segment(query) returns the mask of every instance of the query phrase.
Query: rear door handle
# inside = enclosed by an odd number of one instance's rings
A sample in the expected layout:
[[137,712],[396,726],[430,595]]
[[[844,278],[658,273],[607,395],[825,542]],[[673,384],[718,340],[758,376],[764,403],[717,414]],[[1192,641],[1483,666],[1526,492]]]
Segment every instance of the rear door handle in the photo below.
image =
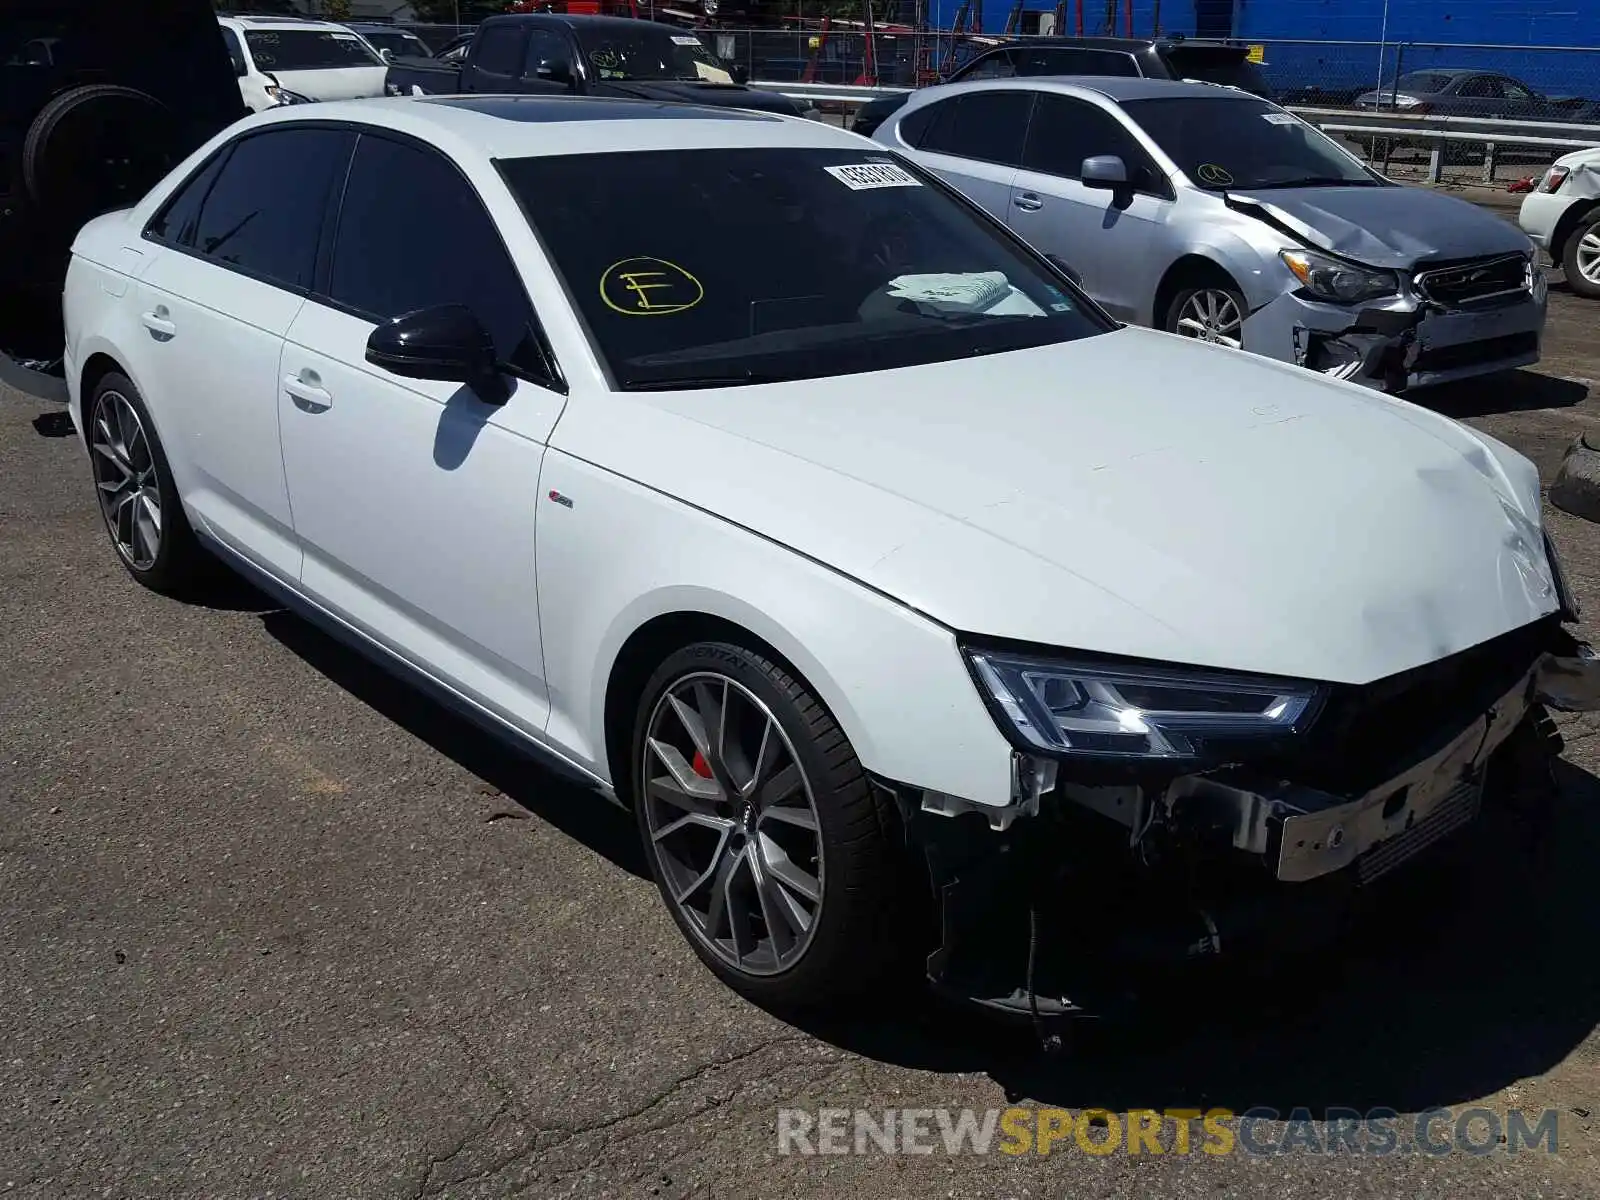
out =
[[1030,192],[1024,192],[1013,197],[1013,204],[1018,208],[1025,211],[1037,211],[1043,207],[1043,201],[1036,195]]
[[315,372],[306,371],[298,375],[286,375],[283,382],[285,390],[295,401],[297,406],[304,411],[317,412],[324,411],[332,406],[332,394],[320,386],[320,379]]
[[176,329],[175,325],[170,319],[169,311],[165,305],[157,305],[154,310],[141,314],[141,323],[154,334],[169,338],[175,335]]

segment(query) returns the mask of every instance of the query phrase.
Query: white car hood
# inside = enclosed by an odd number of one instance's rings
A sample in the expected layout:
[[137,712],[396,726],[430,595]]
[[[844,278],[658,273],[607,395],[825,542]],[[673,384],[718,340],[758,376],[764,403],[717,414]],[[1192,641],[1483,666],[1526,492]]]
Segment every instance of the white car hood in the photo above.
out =
[[329,101],[384,96],[387,66],[375,65],[307,70],[274,70],[272,74],[283,88],[317,101]]
[[1489,438],[1417,407],[1270,361],[1146,330],[1127,329],[1073,343],[905,370],[758,387],[608,396],[600,405],[569,404],[553,444],[795,549],[960,631],[1074,649],[1339,682],[1364,683],[1456,652],[1554,611],[1558,604],[1540,540],[1538,475],[1530,462]]

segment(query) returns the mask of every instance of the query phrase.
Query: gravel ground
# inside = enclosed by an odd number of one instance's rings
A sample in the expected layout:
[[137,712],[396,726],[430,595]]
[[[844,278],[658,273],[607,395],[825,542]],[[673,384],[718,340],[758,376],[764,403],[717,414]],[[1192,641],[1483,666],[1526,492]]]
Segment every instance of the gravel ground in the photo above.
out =
[[[924,1197],[1417,1195],[1554,1197],[1600,1195],[1594,1113],[1600,1116],[1600,986],[1591,885],[1600,835],[1594,727],[1571,722],[1556,840],[1541,859],[1522,846],[1487,847],[1397,898],[1390,921],[1298,986],[1262,986],[1217,1016],[1199,1016],[1193,995],[1172,995],[1168,1020],[1062,1059],[1041,1060],[1025,1039],[890,998],[836,1024],[792,1025],[734,998],[692,959],[646,880],[629,818],[554,782],[243,588],[214,608],[182,607],[141,590],[118,569],[98,522],[82,456],[49,403],[0,391],[0,1075],[0,1195],[125,1197],[722,1196]],[[777,1108],[995,1108],[1015,1102],[1084,1108],[1392,1108],[1406,1115],[1437,1106],[1558,1111],[1558,1154],[1214,1155],[1192,1153],[1086,1155],[1068,1138],[1052,1154],[779,1156]],[[1530,453],[1548,479],[1573,435],[1600,424],[1600,311],[1556,289],[1546,361],[1539,368],[1428,398]],[[1552,513],[1576,591],[1600,612],[1600,528]]]

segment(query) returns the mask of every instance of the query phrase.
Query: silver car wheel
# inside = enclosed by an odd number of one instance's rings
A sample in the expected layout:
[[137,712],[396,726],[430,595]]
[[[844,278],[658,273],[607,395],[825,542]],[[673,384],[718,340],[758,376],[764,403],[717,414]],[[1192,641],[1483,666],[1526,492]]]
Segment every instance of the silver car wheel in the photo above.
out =
[[751,975],[775,975],[793,966],[806,952],[821,911],[825,866],[813,788],[786,732],[764,703],[743,685],[719,673],[688,674],[672,684],[651,711],[642,753],[642,802],[650,846],[668,893],[692,934],[730,967]]
[[1242,346],[1242,315],[1234,298],[1225,291],[1214,289],[1201,289],[1194,292],[1186,301],[1179,312],[1175,327],[1177,333],[1201,340],[1237,348]]
[[1583,277],[1592,283],[1600,286],[1600,224],[1591,227],[1579,241],[1576,256],[1576,265],[1579,272]]
[[114,390],[106,390],[96,402],[90,433],[93,470],[103,516],[117,551],[134,570],[146,571],[153,567],[161,551],[162,519],[158,470],[139,414],[125,396]]

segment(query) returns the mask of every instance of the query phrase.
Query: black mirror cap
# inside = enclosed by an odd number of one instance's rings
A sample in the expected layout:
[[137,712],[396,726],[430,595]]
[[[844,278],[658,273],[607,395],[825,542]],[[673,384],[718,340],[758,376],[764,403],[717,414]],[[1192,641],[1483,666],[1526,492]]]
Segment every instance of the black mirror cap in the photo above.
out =
[[748,85],[750,74],[748,66],[742,63],[729,65],[729,74],[735,84]]
[[442,305],[407,313],[378,326],[368,338],[365,356],[367,362],[401,377],[461,383],[476,386],[498,378],[495,347],[492,338],[473,312],[463,305]]

